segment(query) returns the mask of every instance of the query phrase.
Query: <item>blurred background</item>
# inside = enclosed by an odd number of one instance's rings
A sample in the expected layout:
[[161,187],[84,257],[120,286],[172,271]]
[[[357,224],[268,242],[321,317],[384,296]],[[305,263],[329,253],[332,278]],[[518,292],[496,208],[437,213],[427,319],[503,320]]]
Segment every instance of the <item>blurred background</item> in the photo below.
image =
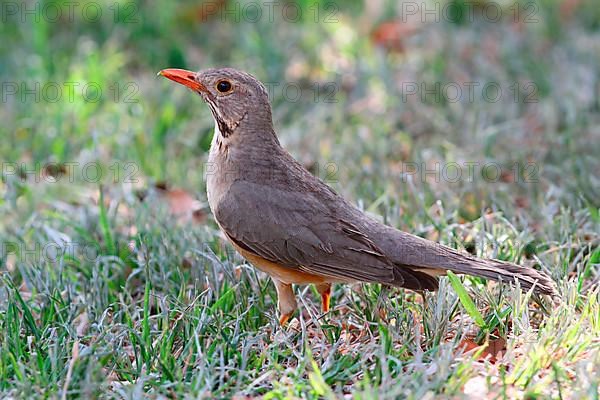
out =
[[[498,196],[505,190],[513,203],[517,189],[526,191],[528,196],[566,196],[598,207],[598,153],[598,28],[600,12],[593,0],[546,0],[526,3],[473,1],[277,2],[184,1],[171,4],[147,2],[3,2],[0,76],[3,82],[1,159],[32,171],[50,163],[98,163],[106,168],[117,162],[122,173],[134,173],[141,187],[159,182],[184,187],[203,197],[202,172],[214,125],[207,108],[194,96],[156,77],[156,72],[168,66],[195,70],[216,66],[231,66],[252,73],[270,87],[276,128],[285,147],[316,173],[341,186],[337,189],[371,203],[385,192],[392,198],[408,195],[400,174],[408,170],[402,162],[426,163],[434,172],[436,163],[461,162],[498,163],[504,173],[503,179],[456,180],[447,207],[460,208],[468,219],[479,214],[484,196]],[[440,198],[449,182],[435,182],[435,173],[428,179],[414,179],[420,190],[427,205]],[[515,162],[525,169],[528,162],[535,163],[530,182],[512,178]],[[14,187],[13,202],[24,194]],[[80,168],[74,170],[75,179],[84,175]],[[116,177],[109,169],[101,177]],[[65,195],[78,196],[76,189]],[[12,165],[3,169],[10,174]]]
[[[269,87],[275,126],[283,146],[307,167],[356,204],[389,224],[478,254],[513,260],[525,257],[541,265],[557,280],[576,277],[581,291],[598,279],[590,265],[600,262],[597,246],[600,220],[600,9],[596,0],[480,1],[264,1],[192,0],[174,2],[98,0],[77,2],[3,1],[0,10],[1,140],[0,225],[4,312],[29,304],[44,321],[22,329],[36,331],[58,316],[46,313],[58,298],[69,298],[59,308],[66,311],[64,336],[48,340],[69,352],[79,316],[99,322],[110,309],[123,324],[146,333],[141,314],[124,314],[143,305],[145,291],[172,296],[176,304],[186,304],[208,286],[211,305],[225,292],[248,300],[254,329],[274,317],[273,288],[258,286],[245,269],[239,286],[234,267],[243,262],[224,248],[206,204],[204,173],[214,124],[210,112],[198,96],[156,75],[163,68],[200,69],[226,65],[252,73]],[[95,336],[107,350],[120,343],[97,322]],[[99,371],[82,367],[74,373],[93,390]],[[55,243],[63,255],[52,260],[35,254],[46,243]],[[117,351],[113,359],[99,356],[104,367],[127,371]],[[4,341],[27,345],[21,333],[6,328]],[[36,385],[52,382],[59,389],[64,375],[40,375]],[[6,358],[5,379],[19,381],[18,369]],[[14,358],[34,369],[35,361],[13,349]],[[133,380],[146,372],[119,372],[117,380]],[[93,244],[94,258],[82,256],[82,244]],[[243,311],[233,304],[228,312],[237,319]],[[67,354],[54,361],[66,367]]]

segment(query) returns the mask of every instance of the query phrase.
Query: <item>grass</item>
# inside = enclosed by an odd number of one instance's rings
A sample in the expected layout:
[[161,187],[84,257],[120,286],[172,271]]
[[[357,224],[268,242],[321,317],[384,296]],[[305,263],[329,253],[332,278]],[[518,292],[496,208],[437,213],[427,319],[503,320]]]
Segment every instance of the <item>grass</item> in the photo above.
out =
[[[576,8],[551,0],[537,2],[536,23],[514,23],[513,19],[428,22],[408,31],[396,22],[392,41],[377,39],[383,22],[403,21],[401,11],[393,1],[377,10],[358,2],[321,6],[317,24],[312,17],[312,2],[299,2],[305,16],[297,22],[263,18],[255,23],[216,16],[202,17],[202,2],[192,1],[159,6],[147,2],[121,3],[117,15],[112,2],[99,1],[104,17],[92,22],[77,13],[61,22],[22,20],[3,13],[0,73],[2,77],[0,219],[0,389],[1,397],[97,398],[339,398],[598,398],[600,351],[600,234],[600,133],[598,31],[600,16],[593,1],[582,1]],[[318,294],[310,287],[297,287],[301,309],[287,329],[278,327],[274,285],[226,245],[206,205],[204,176],[213,123],[207,108],[193,95],[154,76],[164,67],[200,68],[215,65],[233,65],[273,84],[273,115],[282,144],[301,162],[366,211],[389,224],[424,237],[483,256],[537,266],[555,279],[561,296],[556,302],[469,276],[442,278],[439,292],[423,294],[373,285],[334,286],[331,313],[321,315]],[[451,92],[408,96],[406,82],[432,86],[436,83],[499,82],[504,94],[494,103],[481,95],[452,102]],[[192,198],[196,213],[173,215]],[[299,100],[282,89],[291,83],[302,89]],[[464,174],[457,180],[446,167],[460,165]],[[52,85],[60,87],[62,96],[54,101]],[[79,84],[69,99],[68,82]],[[323,20],[334,9],[336,21]],[[524,102],[535,88],[535,102]],[[476,166],[470,176],[464,162]]]

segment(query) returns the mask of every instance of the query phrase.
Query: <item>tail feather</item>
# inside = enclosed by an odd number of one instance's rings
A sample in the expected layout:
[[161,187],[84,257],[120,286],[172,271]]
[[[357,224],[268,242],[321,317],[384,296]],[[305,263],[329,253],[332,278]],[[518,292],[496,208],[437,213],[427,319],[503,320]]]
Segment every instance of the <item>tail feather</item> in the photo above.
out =
[[[395,273],[398,277],[397,286],[409,287],[406,284],[418,288],[419,284],[413,281],[419,279],[421,288],[428,289],[433,286],[431,279],[424,279],[423,274],[434,280],[434,276],[443,275],[447,269],[455,272],[509,283],[517,281],[524,290],[528,290],[532,288],[537,292],[549,295],[556,295],[555,283],[544,273],[535,269],[493,259],[481,259],[445,246],[399,231],[395,229],[384,244],[388,254],[401,273]],[[405,284],[401,283],[403,278]]]
[[497,260],[467,259],[467,262],[459,263],[453,268],[448,268],[454,272],[476,276],[509,283],[518,281],[522,289],[528,290],[533,287],[537,292],[549,295],[556,295],[555,285],[551,279],[545,274],[530,267],[524,267],[514,264]]

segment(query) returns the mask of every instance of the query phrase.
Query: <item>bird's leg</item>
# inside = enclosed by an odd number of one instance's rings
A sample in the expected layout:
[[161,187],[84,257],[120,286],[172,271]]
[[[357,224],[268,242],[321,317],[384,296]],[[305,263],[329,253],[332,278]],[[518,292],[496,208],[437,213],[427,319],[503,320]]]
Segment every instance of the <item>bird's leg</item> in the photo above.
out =
[[293,289],[291,284],[284,283],[274,278],[272,278],[277,291],[278,299],[278,306],[280,314],[280,318],[279,321],[282,326],[285,325],[292,315],[297,308],[297,304]]
[[330,308],[331,285],[331,283],[324,283],[320,284],[315,284],[315,287],[320,295],[321,295],[322,303],[322,311],[324,312],[328,312]]

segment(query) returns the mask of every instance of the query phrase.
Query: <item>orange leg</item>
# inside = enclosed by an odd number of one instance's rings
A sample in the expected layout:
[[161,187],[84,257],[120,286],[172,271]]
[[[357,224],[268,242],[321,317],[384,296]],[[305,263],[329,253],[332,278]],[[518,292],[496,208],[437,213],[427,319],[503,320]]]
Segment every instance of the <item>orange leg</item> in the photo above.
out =
[[286,325],[290,318],[293,314],[293,311],[292,313],[286,314],[280,314],[279,322],[281,326],[282,326]]
[[318,292],[321,296],[322,302],[322,311],[324,312],[328,312],[330,308],[331,287],[331,283],[325,283],[321,284],[316,284],[315,286]]
[[280,314],[279,322],[282,326],[286,324],[297,308],[297,304],[293,290],[292,285],[284,283],[274,278],[272,278],[276,288],[278,296],[278,306]]

